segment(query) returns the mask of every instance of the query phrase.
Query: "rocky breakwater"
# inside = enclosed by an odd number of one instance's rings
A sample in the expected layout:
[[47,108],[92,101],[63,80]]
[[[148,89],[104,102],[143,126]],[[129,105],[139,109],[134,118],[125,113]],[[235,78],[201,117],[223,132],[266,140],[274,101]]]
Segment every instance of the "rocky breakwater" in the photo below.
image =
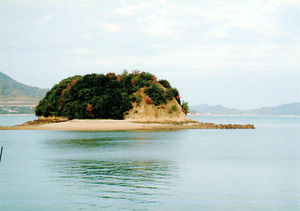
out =
[[144,120],[132,121],[140,124],[151,125],[153,129],[255,129],[255,126],[252,124],[220,124],[208,123],[204,123],[189,119],[187,119],[183,121],[169,121],[163,120],[157,121],[150,121]]
[[196,124],[194,128],[197,129],[255,129],[254,125],[252,124],[222,124],[206,123],[199,123],[197,124]]

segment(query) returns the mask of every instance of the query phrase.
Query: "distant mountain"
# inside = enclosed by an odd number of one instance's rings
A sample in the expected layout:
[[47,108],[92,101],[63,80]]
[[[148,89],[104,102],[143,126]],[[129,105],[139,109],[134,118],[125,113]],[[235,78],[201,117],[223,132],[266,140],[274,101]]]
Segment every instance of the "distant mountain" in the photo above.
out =
[[241,110],[233,108],[227,108],[220,105],[210,106],[206,104],[191,106],[190,107],[191,110],[190,113],[210,114],[223,115],[300,115],[300,103],[291,103],[289,104],[285,104],[278,106],[269,107],[265,107],[254,109],[245,110]]
[[190,111],[193,113],[199,112],[203,114],[237,114],[242,114],[242,111],[238,109],[232,108],[226,108],[220,105],[216,105],[212,106],[206,104],[202,104],[200,105],[190,106]]
[[28,86],[14,80],[5,74],[1,72],[0,73],[0,102],[19,102],[17,103],[28,102],[37,103],[41,98],[45,96],[45,95],[48,90],[30,86]]
[[283,104],[279,106],[269,107],[264,107],[256,109],[247,110],[247,113],[250,114],[270,115],[300,115],[300,103],[292,103],[288,104]]

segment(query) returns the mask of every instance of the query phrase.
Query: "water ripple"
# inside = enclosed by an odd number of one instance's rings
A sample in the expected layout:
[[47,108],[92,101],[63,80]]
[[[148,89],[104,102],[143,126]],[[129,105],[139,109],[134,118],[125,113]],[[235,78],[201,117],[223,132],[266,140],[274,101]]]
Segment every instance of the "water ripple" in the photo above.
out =
[[74,192],[79,192],[82,194],[87,194],[91,197],[96,197],[114,199],[138,200],[142,202],[151,202],[154,198],[158,198],[161,196],[170,195],[169,189],[177,184],[178,179],[177,172],[177,167],[173,163],[165,161],[122,161],[82,160],[63,159],[65,160],[55,160],[55,164],[51,165],[53,171],[53,179],[69,187]]

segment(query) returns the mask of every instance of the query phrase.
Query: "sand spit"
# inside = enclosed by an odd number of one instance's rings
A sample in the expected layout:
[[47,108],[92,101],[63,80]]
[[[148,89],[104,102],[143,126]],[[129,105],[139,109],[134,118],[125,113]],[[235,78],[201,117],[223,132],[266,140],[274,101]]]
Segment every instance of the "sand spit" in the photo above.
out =
[[154,121],[156,122],[147,121],[118,120],[78,120],[80,119],[68,120],[58,119],[56,120],[36,120],[25,123],[21,125],[11,126],[4,126],[0,127],[0,130],[63,130],[70,131],[68,130],[77,131],[114,131],[147,130],[165,130],[188,129],[254,129],[254,125],[250,124],[243,125],[237,124],[222,124],[206,123],[202,123],[192,120],[188,120],[180,122],[176,121],[171,122],[169,121]]

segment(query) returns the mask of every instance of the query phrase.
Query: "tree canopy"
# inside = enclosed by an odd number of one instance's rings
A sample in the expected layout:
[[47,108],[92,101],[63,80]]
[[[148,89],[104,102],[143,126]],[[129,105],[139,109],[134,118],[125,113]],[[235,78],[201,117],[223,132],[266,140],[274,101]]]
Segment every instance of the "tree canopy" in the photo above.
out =
[[120,75],[116,75],[115,73],[101,74],[90,74],[83,76],[76,75],[65,79],[53,87],[39,103],[35,110],[36,116],[56,116],[67,117],[70,119],[84,119],[88,118],[92,119],[96,118],[105,119],[124,119],[124,113],[128,111],[132,108],[132,102],[140,101],[140,96],[135,96],[135,92],[141,88],[145,88],[145,93],[151,98],[151,102],[156,106],[167,102],[175,97],[180,105],[180,97],[177,89],[171,87],[169,82],[165,80],[157,81],[156,77],[150,73],[145,72],[133,71],[131,74],[125,71]]

